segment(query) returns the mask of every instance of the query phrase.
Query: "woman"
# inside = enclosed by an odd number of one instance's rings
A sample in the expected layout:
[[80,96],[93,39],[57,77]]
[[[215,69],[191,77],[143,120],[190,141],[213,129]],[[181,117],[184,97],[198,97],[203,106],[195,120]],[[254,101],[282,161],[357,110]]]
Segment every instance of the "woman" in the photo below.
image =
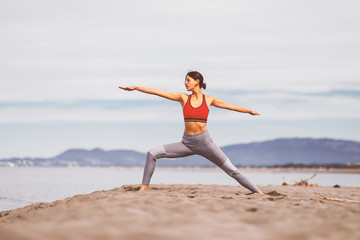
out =
[[177,158],[184,157],[196,154],[200,155],[211,161],[240,183],[240,184],[254,193],[263,194],[258,187],[253,184],[244,176],[240,172],[230,161],[218,146],[212,140],[207,130],[207,119],[209,112],[209,107],[213,106],[253,115],[261,115],[257,112],[224,102],[212,96],[203,94],[201,89],[206,89],[206,84],[203,80],[203,76],[198,71],[192,71],[187,73],[185,80],[185,86],[187,90],[193,92],[190,96],[184,93],[178,93],[162,91],[157,89],[147,88],[135,86],[125,87],[118,87],[124,90],[130,91],[137,90],[144,93],[157,95],[168,99],[180,102],[182,106],[185,124],[185,128],[183,138],[181,142],[163,145],[148,151],[144,170],[143,179],[140,191],[147,190],[153,173],[155,168],[156,160],[160,158]]

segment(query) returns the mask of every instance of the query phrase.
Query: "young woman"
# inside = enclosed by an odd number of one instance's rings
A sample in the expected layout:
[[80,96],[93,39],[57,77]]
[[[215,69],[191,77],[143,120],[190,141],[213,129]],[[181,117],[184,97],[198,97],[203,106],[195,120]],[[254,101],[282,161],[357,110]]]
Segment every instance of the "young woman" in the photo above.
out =
[[192,71],[187,73],[185,80],[185,86],[187,91],[192,91],[191,95],[180,93],[168,92],[156,89],[135,86],[125,87],[118,87],[124,90],[131,91],[135,90],[149,94],[157,95],[174,101],[178,101],[182,105],[185,124],[184,134],[181,142],[166,144],[148,151],[144,170],[143,179],[140,191],[147,190],[152,176],[155,169],[156,160],[160,158],[177,158],[184,157],[196,154],[200,155],[211,161],[240,183],[240,184],[254,193],[263,194],[257,186],[252,183],[244,176],[240,172],[230,161],[222,151],[212,140],[207,129],[207,120],[210,106],[227,109],[243,113],[248,113],[252,115],[260,115],[259,113],[242,107],[224,102],[212,96],[203,94],[201,89],[206,89],[206,83],[204,83],[203,77],[198,71]]

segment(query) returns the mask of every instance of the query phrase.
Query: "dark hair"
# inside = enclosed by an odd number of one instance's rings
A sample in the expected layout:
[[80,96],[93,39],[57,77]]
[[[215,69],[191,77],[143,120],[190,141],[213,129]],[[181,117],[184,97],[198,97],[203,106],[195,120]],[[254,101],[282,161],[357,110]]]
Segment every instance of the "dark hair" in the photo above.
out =
[[189,72],[188,72],[186,76],[188,76],[194,79],[195,80],[199,80],[199,83],[201,89],[202,87],[205,91],[206,87],[206,83],[204,83],[203,77],[201,73],[196,71],[191,71]]

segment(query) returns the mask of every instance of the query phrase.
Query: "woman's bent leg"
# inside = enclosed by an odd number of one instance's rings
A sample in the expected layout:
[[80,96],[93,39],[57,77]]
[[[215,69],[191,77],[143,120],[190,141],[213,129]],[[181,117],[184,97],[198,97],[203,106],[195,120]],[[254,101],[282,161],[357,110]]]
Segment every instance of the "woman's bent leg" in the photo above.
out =
[[160,158],[178,158],[188,156],[193,154],[193,152],[181,142],[177,143],[168,144],[149,150],[147,154],[145,167],[144,170],[143,179],[142,184],[148,186],[150,183],[151,178],[154,172],[156,163],[156,160]]
[[142,184],[145,185],[149,185],[150,181],[154,171],[156,163],[156,159],[165,156],[166,154],[164,147],[165,146],[161,146],[150,150],[147,152],[146,161],[146,163],[144,169]]

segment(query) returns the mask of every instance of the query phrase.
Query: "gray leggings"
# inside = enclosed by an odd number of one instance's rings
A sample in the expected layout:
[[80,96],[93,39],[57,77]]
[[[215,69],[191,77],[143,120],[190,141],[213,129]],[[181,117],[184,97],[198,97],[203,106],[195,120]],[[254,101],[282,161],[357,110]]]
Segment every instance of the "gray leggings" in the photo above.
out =
[[184,157],[196,154],[200,155],[206,158],[218,166],[237,181],[243,186],[253,192],[257,192],[260,191],[258,187],[252,183],[243,175],[240,172],[230,161],[218,146],[214,143],[210,137],[209,133],[207,130],[201,133],[193,135],[189,135],[185,134],[183,136],[182,142],[167,144],[157,148],[148,151],[144,171],[142,184],[149,185],[152,176],[155,169],[156,160],[160,158],[177,158]]

